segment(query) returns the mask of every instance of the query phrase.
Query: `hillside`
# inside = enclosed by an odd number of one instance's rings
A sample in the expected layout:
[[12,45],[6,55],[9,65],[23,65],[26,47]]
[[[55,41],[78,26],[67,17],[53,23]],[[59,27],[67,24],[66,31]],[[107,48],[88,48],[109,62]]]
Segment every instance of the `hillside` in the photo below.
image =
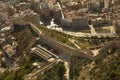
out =
[[110,53],[106,51],[105,53],[105,51],[98,55],[96,59],[93,61],[92,61],[78,57],[72,57],[71,60],[71,71],[70,76],[71,74],[71,80],[75,79],[76,80],[120,80],[120,50],[118,48],[114,47],[113,46],[111,53]]
[[105,53],[101,54],[101,55],[96,61],[96,65],[92,68],[94,69],[91,69],[90,73],[92,77],[92,79],[97,80],[120,80],[120,50],[118,50],[114,53],[110,53],[112,54]]

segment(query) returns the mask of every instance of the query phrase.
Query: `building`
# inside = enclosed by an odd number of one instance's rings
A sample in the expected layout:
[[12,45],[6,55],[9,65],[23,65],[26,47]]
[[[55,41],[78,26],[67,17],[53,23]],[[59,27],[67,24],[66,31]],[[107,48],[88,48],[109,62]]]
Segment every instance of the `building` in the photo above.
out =
[[39,0],[34,0],[35,3],[39,3],[41,1]]
[[53,16],[56,22],[59,24],[61,18],[62,18],[61,12],[58,8],[58,10],[54,10],[53,12],[54,16]]
[[104,7],[104,0],[100,0],[100,8],[103,9]]
[[94,27],[99,27],[108,26],[112,26],[113,24],[112,20],[108,20],[100,19],[96,18],[98,19],[92,19],[92,23]]
[[91,11],[95,11],[93,12],[97,11],[100,11],[100,6],[101,8],[100,3],[101,2],[97,1],[95,2],[88,2],[88,10]]
[[89,29],[89,24],[87,19],[83,19],[80,18],[76,19],[69,20],[63,19],[61,19],[61,26],[65,29],[73,30],[77,31],[80,30],[84,30]]
[[114,20],[113,23],[113,27],[114,25],[116,29],[116,33],[120,34],[118,33],[120,33],[120,20]]
[[8,18],[8,14],[9,13],[5,12],[0,11],[0,21],[3,25],[4,24],[7,22]]
[[61,27],[64,28],[72,28],[72,21],[71,20],[61,19]]
[[22,2],[24,3],[19,3],[21,4],[17,5],[17,10],[19,10],[23,11],[29,9],[30,9],[31,5],[30,3]]
[[89,24],[87,19],[72,19],[72,28],[75,30],[88,29],[89,29],[89,25],[88,27]]
[[51,15],[50,7],[49,9],[49,4],[47,2],[43,2],[40,4],[41,14],[48,18],[52,17],[51,16],[50,13]]
[[105,9],[109,9],[110,7],[110,0],[104,0],[104,7]]
[[15,42],[12,43],[12,45],[6,42],[1,45],[1,46],[4,52],[10,57],[12,57],[16,52],[17,43]]
[[56,2],[56,0],[49,0],[50,5],[51,4],[55,4]]

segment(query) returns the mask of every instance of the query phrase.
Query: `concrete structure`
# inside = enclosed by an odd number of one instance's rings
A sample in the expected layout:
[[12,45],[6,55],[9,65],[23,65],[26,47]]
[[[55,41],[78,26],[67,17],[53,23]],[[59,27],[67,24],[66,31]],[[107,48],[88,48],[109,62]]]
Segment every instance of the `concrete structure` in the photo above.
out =
[[36,45],[38,46],[33,48],[32,47],[31,52],[39,56],[45,60],[49,62],[51,62],[55,59],[53,58],[58,58],[58,56],[53,53],[49,51],[43,47],[39,45]]
[[31,49],[32,53],[33,53],[39,56],[43,59],[47,61],[51,58],[51,55],[48,54],[44,51],[37,47],[36,49],[36,47]]
[[[78,56],[86,58],[93,60],[93,58],[91,54],[92,53],[85,52],[75,48],[69,46],[59,42],[53,39],[52,39],[49,37],[45,35],[43,35],[41,31],[33,24],[29,22],[24,22],[25,25],[25,23],[31,25],[31,28],[40,36],[40,40],[47,44],[52,48],[56,50],[61,54],[63,54],[67,57],[62,57],[64,61],[65,58],[68,58],[68,56],[72,55],[75,56],[73,55]],[[18,23],[19,23],[19,22],[18,21]]]
[[[52,48],[58,51],[59,53],[64,55],[64,57],[61,56],[62,59],[65,60],[63,59],[67,59],[71,56],[70,55],[83,57],[89,59],[93,60],[93,58],[91,54],[92,53],[85,52],[75,48],[69,46],[59,42],[55,40],[50,38],[51,37],[47,37],[46,35],[41,35],[41,39],[40,40],[51,47]],[[66,57],[65,58],[65,56],[66,56]]]

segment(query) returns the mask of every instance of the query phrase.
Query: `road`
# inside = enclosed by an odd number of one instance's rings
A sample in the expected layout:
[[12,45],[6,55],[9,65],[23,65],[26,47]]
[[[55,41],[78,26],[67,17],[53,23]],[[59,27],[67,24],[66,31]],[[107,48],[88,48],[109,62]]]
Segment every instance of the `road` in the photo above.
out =
[[82,49],[81,48],[77,43],[76,45],[75,40],[71,39],[68,40],[75,45],[78,49]]
[[[63,30],[61,29],[63,28],[59,28],[51,27],[52,28],[48,28],[51,29],[56,30],[63,33],[73,36],[78,37],[90,37],[94,36],[103,37],[118,37],[118,36],[115,32],[115,31],[111,33],[112,32],[108,33],[110,32],[106,33],[96,33],[95,29],[92,27],[91,28],[91,33],[87,33],[79,32],[74,32]],[[110,30],[113,31],[113,28]]]

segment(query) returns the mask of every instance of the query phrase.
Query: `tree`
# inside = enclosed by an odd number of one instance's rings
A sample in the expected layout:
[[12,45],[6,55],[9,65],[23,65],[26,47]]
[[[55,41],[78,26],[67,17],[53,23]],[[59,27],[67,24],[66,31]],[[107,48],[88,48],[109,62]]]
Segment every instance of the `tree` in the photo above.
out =
[[65,67],[63,62],[59,62],[57,65],[53,66],[54,67],[44,72],[44,75],[42,75],[38,76],[38,80],[62,80],[65,73]]
[[62,80],[62,79],[64,75],[66,70],[64,64],[65,63],[60,62],[58,65],[58,75],[60,78],[60,80]]
[[15,80],[15,74],[14,73],[10,73],[9,76],[8,74],[4,80]]

